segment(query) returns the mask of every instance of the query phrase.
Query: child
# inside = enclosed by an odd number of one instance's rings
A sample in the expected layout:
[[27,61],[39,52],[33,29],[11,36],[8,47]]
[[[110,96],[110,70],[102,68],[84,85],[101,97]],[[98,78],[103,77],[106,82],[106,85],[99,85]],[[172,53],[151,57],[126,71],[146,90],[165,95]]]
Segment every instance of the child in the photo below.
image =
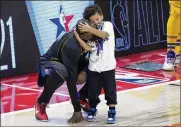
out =
[[109,124],[111,123],[115,123],[115,117],[116,115],[115,106],[117,103],[116,87],[115,78],[115,69],[116,65],[115,54],[114,55],[115,49],[115,40],[113,27],[112,23],[107,21],[103,21],[103,16],[101,8],[97,5],[92,5],[87,7],[84,11],[83,15],[85,19],[96,25],[98,29],[93,28],[87,24],[80,24],[78,29],[82,32],[89,32],[101,38],[96,42],[90,42],[86,43],[80,38],[78,33],[74,29],[74,34],[77,39],[84,50],[89,51],[90,51],[89,65],[88,68],[89,69],[88,73],[88,77],[87,81],[88,85],[88,95],[90,106],[90,110],[89,112],[86,120],[90,122],[94,121],[97,111],[96,107],[100,101],[99,96],[101,92],[102,87],[103,88],[105,93],[105,99],[107,100],[107,104],[109,107],[107,123]]

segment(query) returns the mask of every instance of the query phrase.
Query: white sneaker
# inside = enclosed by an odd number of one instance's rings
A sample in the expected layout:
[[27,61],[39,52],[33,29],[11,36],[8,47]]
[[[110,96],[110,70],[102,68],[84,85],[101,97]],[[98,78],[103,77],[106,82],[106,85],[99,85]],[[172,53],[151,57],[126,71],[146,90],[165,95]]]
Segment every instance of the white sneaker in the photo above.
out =
[[166,58],[165,56],[165,61],[163,65],[163,70],[168,71],[173,71],[174,69],[175,62],[176,60],[176,56],[174,51],[173,50],[169,50],[167,53]]
[[175,64],[179,64],[181,62],[180,59],[181,55],[180,57],[180,53],[176,55],[176,57]]

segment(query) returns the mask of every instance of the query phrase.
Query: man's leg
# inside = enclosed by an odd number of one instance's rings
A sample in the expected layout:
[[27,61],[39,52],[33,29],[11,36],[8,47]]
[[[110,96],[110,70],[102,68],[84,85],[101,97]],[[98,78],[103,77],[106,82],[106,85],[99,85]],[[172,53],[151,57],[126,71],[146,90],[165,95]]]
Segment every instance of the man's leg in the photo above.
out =
[[181,51],[180,46],[181,48],[180,39],[180,31],[177,38],[177,43],[175,48],[176,52],[176,59],[175,63],[178,64],[180,63]]
[[[42,81],[37,84],[41,84],[41,86],[44,86],[44,90],[43,91],[39,97],[37,101],[37,103],[35,107],[35,116],[37,120],[46,121],[48,120],[48,117],[46,113],[46,107],[50,100],[52,96],[56,89],[57,89],[63,84],[66,79],[67,75],[67,71],[63,64],[56,62],[47,62],[42,65],[39,66],[39,74],[38,81]],[[43,74],[42,72],[43,70]],[[43,81],[44,80],[46,81]]]
[[79,98],[82,109],[86,112],[88,112],[90,110],[90,106],[87,100],[88,98],[88,86],[87,81],[84,86],[80,89],[79,94]]
[[52,96],[56,89],[57,89],[64,83],[64,79],[59,76],[57,72],[53,72],[55,73],[52,75],[47,77],[47,82],[44,86],[44,90],[43,91],[39,97],[38,99],[38,103],[44,102],[45,103],[49,103],[50,100]]
[[60,87],[63,84],[64,80],[65,79],[61,78],[57,72],[52,72],[54,73],[48,76],[47,75],[47,80],[45,85],[44,83],[44,89],[40,96],[39,97],[37,101],[37,103],[35,107],[35,116],[37,120],[46,121],[48,121],[48,117],[46,113],[46,107],[50,100],[52,96],[56,89]]
[[180,12],[177,8],[170,4],[170,14],[167,25],[167,54],[165,58],[165,61],[163,66],[163,70],[169,71],[173,71],[174,70],[174,66],[176,58],[176,55],[179,51],[180,44],[178,43],[177,42],[178,32],[179,34],[180,28]]
[[82,72],[79,72],[77,83],[79,85],[85,84],[84,85],[80,90],[78,94],[79,98],[82,99],[88,99],[88,90],[87,77],[87,73],[84,71],[80,71]]
[[84,86],[80,89],[79,93],[80,99],[88,99],[88,86],[87,81]]
[[[80,85],[84,84],[84,85],[80,90],[78,93],[78,97],[79,97],[80,104],[82,108],[85,112],[88,112],[90,108],[88,101],[87,102],[88,96],[88,91],[87,76],[87,71],[86,73],[85,69],[81,71],[80,70],[78,77],[77,83],[78,85],[82,84]],[[78,65],[80,66],[86,66],[82,64],[86,62],[83,62]]]

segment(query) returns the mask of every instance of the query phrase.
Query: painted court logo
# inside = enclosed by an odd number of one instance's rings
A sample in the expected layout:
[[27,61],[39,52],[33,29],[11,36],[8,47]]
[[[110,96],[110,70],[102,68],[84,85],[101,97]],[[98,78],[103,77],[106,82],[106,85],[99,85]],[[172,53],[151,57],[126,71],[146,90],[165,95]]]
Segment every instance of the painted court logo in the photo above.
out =
[[116,77],[115,75],[116,81],[117,81],[129,83],[133,84],[144,85],[149,85],[156,84],[164,82],[169,81],[169,79],[160,77],[154,76],[143,74],[131,72],[125,71],[119,70],[121,69],[116,69]]

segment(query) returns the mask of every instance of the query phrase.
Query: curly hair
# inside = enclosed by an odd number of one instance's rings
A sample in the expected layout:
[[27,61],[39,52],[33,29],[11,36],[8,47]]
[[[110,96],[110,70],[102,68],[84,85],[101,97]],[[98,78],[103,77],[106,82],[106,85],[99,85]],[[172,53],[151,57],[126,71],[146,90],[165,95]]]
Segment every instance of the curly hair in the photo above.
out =
[[96,14],[96,12],[101,15],[102,15],[102,10],[96,3],[95,5],[91,5],[85,8],[84,12],[83,13],[83,17],[88,20],[89,20],[90,17]]

